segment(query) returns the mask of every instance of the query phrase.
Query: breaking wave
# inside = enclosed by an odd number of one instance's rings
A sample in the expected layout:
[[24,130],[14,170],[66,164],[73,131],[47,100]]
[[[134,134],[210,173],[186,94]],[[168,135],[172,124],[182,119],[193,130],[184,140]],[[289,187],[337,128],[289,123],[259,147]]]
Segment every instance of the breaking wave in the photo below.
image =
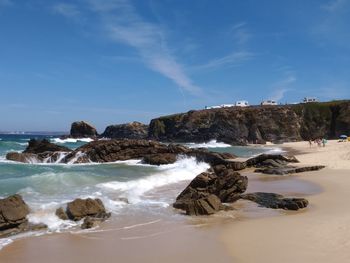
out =
[[64,139],[58,138],[53,138],[50,140],[54,143],[61,143],[59,144],[69,143],[86,142],[90,142],[95,140],[91,138],[68,138]]
[[197,175],[202,172],[206,171],[209,167],[208,163],[197,162],[195,158],[191,157],[192,158],[184,158],[180,159],[173,164],[165,165],[159,167],[157,172],[151,175],[144,178],[137,179],[124,182],[116,181],[98,184],[98,187],[109,192],[118,192],[120,196],[126,198],[129,202],[135,204],[144,201],[143,196],[145,193],[150,191],[156,188],[171,184],[174,184],[183,181],[193,179]]
[[215,140],[211,140],[211,141],[204,143],[190,143],[184,144],[187,146],[191,148],[224,148],[233,147],[229,144],[224,143],[222,142],[218,142]]

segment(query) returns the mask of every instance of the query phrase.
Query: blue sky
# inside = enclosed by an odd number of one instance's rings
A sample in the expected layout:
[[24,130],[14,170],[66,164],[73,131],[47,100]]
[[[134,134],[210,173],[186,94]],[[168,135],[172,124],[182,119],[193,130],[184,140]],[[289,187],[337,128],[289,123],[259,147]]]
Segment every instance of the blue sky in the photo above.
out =
[[18,0],[0,0],[0,130],[69,130],[70,123],[76,120],[88,120],[101,131],[108,125],[136,120],[147,123],[152,118],[162,115],[202,108],[207,105],[217,105],[243,99],[257,105],[263,99],[276,99],[283,103],[300,101],[304,96],[316,96],[321,100],[350,98],[350,0],[284,0],[247,0],[243,1],[233,0],[83,0],[61,1],[39,0],[22,1]]

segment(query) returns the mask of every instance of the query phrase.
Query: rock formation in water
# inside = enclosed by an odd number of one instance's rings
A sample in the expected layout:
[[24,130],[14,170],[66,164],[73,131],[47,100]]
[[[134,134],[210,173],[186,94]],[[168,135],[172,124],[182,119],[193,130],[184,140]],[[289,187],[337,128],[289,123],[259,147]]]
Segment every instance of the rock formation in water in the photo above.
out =
[[70,137],[75,138],[94,138],[98,136],[97,129],[90,124],[84,121],[76,121],[78,122],[74,122],[71,124]]
[[6,159],[13,161],[27,163],[53,163],[60,162],[67,153],[73,151],[66,147],[57,145],[52,143],[45,139],[41,140],[31,139],[28,144],[27,148],[21,153],[15,152],[10,152],[6,154]]
[[60,219],[65,220],[69,220],[78,221],[84,218],[84,222],[80,227],[84,229],[91,228],[97,226],[100,222],[104,221],[110,217],[112,213],[106,212],[104,205],[100,199],[90,199],[92,198],[82,199],[79,198],[67,203],[67,207],[65,211],[62,207],[56,210],[56,214]]
[[116,139],[146,139],[148,136],[148,125],[143,124],[139,122],[132,122],[130,123],[114,125],[111,125],[107,127],[101,136],[102,137]]
[[27,217],[29,213],[29,208],[23,200],[21,196],[16,194],[0,200],[0,238],[20,233],[30,231],[46,228],[46,226],[42,224],[37,225],[33,225],[28,222]]
[[267,141],[277,142],[296,141],[314,139],[323,137],[332,138],[338,138],[339,135],[348,133],[350,129],[350,101],[335,101],[337,102],[312,103],[292,105],[268,106],[236,107],[190,111],[186,113],[178,114],[156,118],[151,121],[149,127],[149,138],[162,141],[185,142],[206,142],[215,139],[219,141],[231,144],[238,145],[249,143],[263,143]]

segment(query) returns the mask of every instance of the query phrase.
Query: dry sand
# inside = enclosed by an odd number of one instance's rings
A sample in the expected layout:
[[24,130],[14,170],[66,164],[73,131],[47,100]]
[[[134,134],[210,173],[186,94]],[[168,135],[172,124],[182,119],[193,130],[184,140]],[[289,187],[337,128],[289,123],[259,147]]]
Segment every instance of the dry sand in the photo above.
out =
[[[297,177],[304,181],[318,184],[323,188],[322,192],[307,197],[310,203],[309,207],[302,212],[292,213],[286,213],[280,216],[250,219],[233,223],[225,227],[222,238],[223,242],[230,252],[235,262],[308,262],[330,262],[334,263],[349,262],[350,258],[350,209],[349,205],[350,191],[350,142],[339,143],[335,141],[329,141],[326,147],[318,147],[314,145],[310,148],[307,142],[289,143],[282,146],[304,153],[297,156],[302,164],[313,165],[327,165],[326,169],[316,172],[305,173],[287,177]],[[298,187],[295,192],[299,191]]]

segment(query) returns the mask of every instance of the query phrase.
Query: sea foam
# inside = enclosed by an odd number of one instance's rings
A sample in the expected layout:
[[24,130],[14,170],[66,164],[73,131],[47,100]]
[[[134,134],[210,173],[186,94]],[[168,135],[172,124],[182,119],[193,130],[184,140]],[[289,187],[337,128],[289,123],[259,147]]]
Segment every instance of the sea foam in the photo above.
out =
[[165,165],[159,167],[157,172],[144,178],[129,181],[125,182],[114,181],[105,183],[98,184],[97,187],[99,187],[110,192],[118,192],[120,196],[128,199],[129,203],[133,204],[143,202],[145,201],[143,197],[145,193],[159,187],[165,186],[171,184],[177,183],[182,181],[189,180],[193,179],[194,177],[202,172],[206,171],[209,167],[208,163],[197,162],[195,158],[191,157],[192,158],[182,158],[173,164]]
[[232,145],[221,142],[217,142],[217,140],[211,140],[211,141],[204,143],[190,143],[184,144],[187,146],[191,148],[225,148],[232,147],[230,146]]
[[64,139],[58,138],[52,138],[51,141],[55,143],[62,143],[60,144],[69,143],[86,142],[90,142],[94,140],[91,138],[68,138]]

